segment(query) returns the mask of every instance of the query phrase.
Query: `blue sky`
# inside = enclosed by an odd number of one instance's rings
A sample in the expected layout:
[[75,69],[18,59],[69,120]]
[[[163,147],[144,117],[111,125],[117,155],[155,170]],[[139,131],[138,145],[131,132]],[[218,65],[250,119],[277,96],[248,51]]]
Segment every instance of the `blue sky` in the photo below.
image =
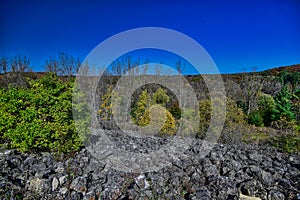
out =
[[[113,35],[126,30],[134,28],[151,26],[169,28],[183,33],[193,38],[205,48],[217,65],[221,73],[249,71],[255,66],[258,70],[300,63],[300,0],[270,0],[260,1],[256,0],[192,1],[169,0],[165,1],[153,0],[138,1],[90,0],[85,1],[33,0],[24,1],[18,0],[5,1],[0,0],[0,55],[12,56],[18,54],[29,56],[34,70],[39,71],[43,70],[43,65],[48,56],[55,56],[60,51],[65,51],[83,60],[94,47],[104,40]],[[146,52],[137,54],[142,61],[147,58],[154,62],[162,62],[166,64],[176,63],[177,57],[161,53],[145,51]],[[190,73],[187,67],[186,73]]]

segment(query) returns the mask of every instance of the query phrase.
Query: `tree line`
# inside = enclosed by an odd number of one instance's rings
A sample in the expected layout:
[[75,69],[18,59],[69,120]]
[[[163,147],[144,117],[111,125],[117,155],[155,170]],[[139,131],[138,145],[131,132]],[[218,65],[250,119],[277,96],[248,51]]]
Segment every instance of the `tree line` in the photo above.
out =
[[[33,69],[31,63],[31,59],[27,56],[20,55],[16,55],[11,57],[3,56],[0,59],[0,75],[2,74],[0,81],[0,86],[6,88],[10,85],[14,87],[29,87],[29,83],[26,79],[37,79],[37,74],[33,72]],[[59,76],[65,76],[69,79],[76,74],[81,65],[80,59],[77,57],[75,57],[70,54],[66,52],[59,52],[57,56],[50,56],[45,62],[43,68],[45,73],[50,72],[58,75]]]
[[[50,56],[45,62],[44,67],[44,71],[47,72],[51,72],[61,76],[71,76],[75,74],[78,70],[81,64],[79,57],[75,57],[70,54],[66,52],[59,52],[57,56]],[[0,74],[2,73],[3,74],[11,72],[14,73],[19,73],[32,72],[31,60],[32,59],[27,56],[21,55],[16,55],[12,57],[2,56],[0,59]]]

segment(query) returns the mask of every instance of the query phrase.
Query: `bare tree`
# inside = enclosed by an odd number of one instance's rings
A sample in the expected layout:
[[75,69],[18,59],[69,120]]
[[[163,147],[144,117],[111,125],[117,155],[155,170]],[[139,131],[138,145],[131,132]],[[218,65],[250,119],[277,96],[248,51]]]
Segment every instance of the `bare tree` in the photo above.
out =
[[122,74],[122,70],[123,72],[122,67],[122,65],[120,61],[118,60],[117,60],[113,62],[112,65],[112,73],[117,76],[121,76]]
[[178,74],[182,74],[182,73],[186,66],[187,65],[180,60],[182,59],[179,59],[176,63],[176,65],[175,65],[178,72]]
[[[131,56],[129,55],[127,56],[121,57],[120,59],[116,60],[112,63],[111,68],[113,75],[120,76],[124,75],[125,74],[130,72],[131,75],[138,74],[139,74],[139,69],[134,67],[136,67],[139,66],[140,62],[140,60],[139,59],[133,60]],[[135,70],[132,70],[133,69]]]
[[25,56],[18,55],[11,58],[10,63],[10,67],[12,72],[16,73],[18,72],[22,73],[24,72],[28,72],[32,71],[32,70],[30,66],[30,60],[29,58]]
[[149,66],[149,60],[147,60],[144,62],[143,69],[143,73],[142,71],[143,75],[147,75],[147,73]]
[[69,78],[76,73],[77,73],[81,64],[80,60],[78,57],[76,58],[66,52],[60,52],[59,51],[57,59],[56,57],[50,57],[49,60],[46,60],[45,68],[47,72],[52,72],[56,73],[60,75],[67,75],[68,77]]
[[[248,116],[252,110],[253,111],[256,107],[256,103],[258,95],[261,91],[262,89],[262,78],[259,76],[254,74],[247,73],[243,73],[241,87],[244,93],[245,100],[247,112],[246,112]],[[256,68],[253,67],[252,69],[254,73],[255,72]]]
[[90,64],[86,61],[81,65],[80,70],[80,72],[78,69],[78,73],[80,73],[80,75],[87,76],[96,76],[97,74],[95,66],[90,66]]
[[158,76],[162,73],[162,64],[161,63],[157,63],[155,66],[155,75]]
[[52,72],[58,74],[60,73],[59,63],[57,59],[54,57],[49,57],[49,60],[46,60],[45,66],[45,70],[48,72]]
[[6,73],[8,71],[9,63],[8,58],[6,56],[2,56],[0,59],[0,73]]
[[28,56],[17,55],[9,59],[5,56],[1,62],[2,68],[7,72],[9,68],[11,72],[5,75],[5,80],[7,87],[9,84],[15,87],[23,87],[28,85],[28,83],[25,77],[27,76],[27,77],[31,75],[26,72],[31,72],[32,70],[32,68],[30,66],[30,58],[26,57]]
[[75,59],[73,56],[68,54],[69,53],[64,52],[60,52],[59,55],[59,59],[62,72],[63,75],[67,75],[69,78],[77,72],[80,66],[80,62],[79,58]]
[[125,74],[125,73],[130,71],[132,76],[133,74],[134,76],[134,70],[131,70],[134,68],[138,66],[140,61],[138,60],[140,59],[133,60],[131,56],[129,55],[127,56],[122,58],[121,63],[122,61],[123,70],[123,74]]

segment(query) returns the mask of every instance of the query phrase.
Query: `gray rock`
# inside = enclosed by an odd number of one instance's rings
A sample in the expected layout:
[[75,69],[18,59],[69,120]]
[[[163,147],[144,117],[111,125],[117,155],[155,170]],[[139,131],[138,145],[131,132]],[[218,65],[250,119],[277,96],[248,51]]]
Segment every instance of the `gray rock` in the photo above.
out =
[[214,165],[210,165],[212,166],[208,166],[203,169],[203,172],[205,176],[217,176],[218,175],[218,171],[216,166]]
[[54,166],[54,171],[57,173],[64,173],[65,172],[65,168],[63,163],[59,162],[57,163],[55,163]]
[[81,200],[83,196],[82,195],[82,194],[75,191],[72,191],[70,195],[72,200]]
[[261,155],[256,152],[255,153],[249,154],[249,158],[254,161],[259,162],[263,161],[262,160],[262,155]]
[[262,190],[263,190],[263,187],[261,183],[260,182],[253,179],[245,182],[243,182],[241,183],[240,190],[243,195],[250,196],[254,196]]
[[92,160],[88,165],[85,170],[85,172],[89,173],[89,172],[98,174],[104,169],[105,165],[102,163],[96,160]]
[[60,193],[65,197],[66,197],[69,191],[68,188],[64,187],[59,189],[59,193]]
[[271,200],[282,200],[286,199],[284,194],[278,191],[271,190],[268,195],[268,199]]
[[262,183],[263,183],[269,186],[270,185],[271,185],[273,181],[273,177],[272,177],[271,173],[267,172],[263,170],[260,171],[260,175],[259,177]]
[[79,177],[75,178],[71,183],[70,188],[71,189],[77,192],[85,194],[87,191],[87,179],[83,177]]
[[37,172],[38,175],[39,173],[41,177],[45,174],[46,174],[50,171],[46,171],[46,165],[44,163],[40,162],[40,163],[33,164],[30,168],[29,170],[34,176]]
[[45,179],[41,179],[37,177],[30,180],[28,189],[39,194],[45,194],[49,192],[50,191],[49,187],[50,189],[50,184],[49,180]]
[[[61,156],[61,160],[55,160],[50,153],[41,153],[21,154],[16,151],[12,151],[0,153],[0,199],[4,193],[6,199],[12,199],[19,195],[25,200],[34,197],[38,199],[113,199],[119,190],[118,197],[126,199],[145,199],[147,195],[154,199],[164,198],[169,199],[237,199],[243,195],[250,198],[271,199],[297,199],[297,194],[300,194],[300,183],[299,170],[300,156],[296,155],[283,154],[273,149],[263,146],[246,145],[242,144],[236,145],[216,144],[213,150],[204,158],[200,158],[203,148],[201,140],[195,140],[183,157],[175,160],[168,166],[157,172],[139,173],[128,173],[120,172],[108,167],[100,161],[94,159],[85,148],[70,157]],[[155,150],[169,143],[169,139],[156,139],[138,138],[129,138],[124,134],[113,132],[107,135],[119,146],[126,150],[137,153],[141,150],[145,152]],[[39,194],[42,196],[33,196]]]
[[290,188],[291,186],[291,185],[290,181],[284,178],[282,179],[280,179],[278,183],[280,185],[284,188]]
[[206,188],[208,187],[203,186],[199,188],[198,188],[196,192],[195,197],[198,199],[211,199],[211,192]]
[[34,158],[36,157],[30,156],[26,158],[23,163],[25,164],[23,165],[29,165],[29,166],[34,164],[34,163],[38,161]]
[[86,193],[84,197],[83,196],[83,200],[95,200],[96,198],[96,193],[95,195],[94,191],[89,191],[91,192]]

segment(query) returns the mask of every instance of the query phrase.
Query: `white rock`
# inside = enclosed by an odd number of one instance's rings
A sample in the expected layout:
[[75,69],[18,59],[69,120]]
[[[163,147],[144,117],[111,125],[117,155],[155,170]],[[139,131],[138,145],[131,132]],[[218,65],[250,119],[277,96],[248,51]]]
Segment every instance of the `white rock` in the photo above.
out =
[[62,188],[60,188],[60,193],[64,195],[66,195],[68,193],[68,189],[64,187]]
[[242,194],[240,194],[240,198],[238,199],[243,200],[262,200],[260,198],[256,197],[247,196]]
[[60,177],[59,180],[60,185],[62,185],[66,182],[67,178],[67,175]]
[[57,178],[53,178],[52,183],[52,191],[54,191],[58,188],[59,184],[59,182]]

